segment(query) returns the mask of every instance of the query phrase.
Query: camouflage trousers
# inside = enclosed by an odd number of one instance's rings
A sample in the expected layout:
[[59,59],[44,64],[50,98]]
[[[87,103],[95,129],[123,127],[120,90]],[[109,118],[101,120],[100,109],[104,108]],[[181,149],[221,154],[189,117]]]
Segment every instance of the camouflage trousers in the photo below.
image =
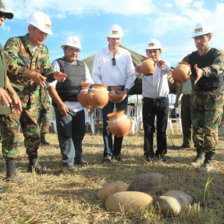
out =
[[215,154],[215,149],[218,143],[218,128],[222,120],[223,108],[223,93],[220,89],[213,91],[208,92],[204,92],[192,91],[192,115],[193,137],[194,145],[198,152],[204,152],[212,155]]
[[39,114],[38,123],[40,127],[40,134],[49,132],[50,121],[51,113],[51,106],[52,106],[50,98],[47,90],[42,88],[40,90],[39,100],[40,98],[39,107]]
[[38,122],[37,124],[39,114],[38,107],[32,107],[28,110],[24,109],[21,113],[16,113],[14,112],[11,114],[0,116],[1,127],[2,135],[2,153],[4,158],[14,158],[17,156],[18,152],[18,148],[20,128],[22,129],[24,137],[24,145],[26,149],[27,154],[30,156],[35,156],[37,155],[37,151],[40,144],[40,134],[39,127]]
[[51,115],[51,107],[50,103],[46,103],[48,104],[44,106],[42,104],[39,108],[39,116],[38,123],[40,127],[40,134],[49,132],[50,121]]

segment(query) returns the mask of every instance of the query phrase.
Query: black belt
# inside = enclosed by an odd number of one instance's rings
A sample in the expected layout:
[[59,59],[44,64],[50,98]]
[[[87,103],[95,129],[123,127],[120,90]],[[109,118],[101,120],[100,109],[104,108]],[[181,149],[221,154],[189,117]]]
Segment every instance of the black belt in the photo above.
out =
[[153,101],[166,99],[169,97],[160,97],[154,98],[144,97],[143,100],[146,101]]
[[113,88],[117,87],[123,91],[125,87],[126,86],[108,86],[108,91],[111,91],[111,88]]

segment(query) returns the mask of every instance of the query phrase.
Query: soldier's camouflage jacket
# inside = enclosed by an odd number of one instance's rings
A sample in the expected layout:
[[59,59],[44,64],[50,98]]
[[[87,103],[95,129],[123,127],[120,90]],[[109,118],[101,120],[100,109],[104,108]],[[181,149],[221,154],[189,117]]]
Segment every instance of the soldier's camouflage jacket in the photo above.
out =
[[[191,69],[192,73],[191,77],[192,85],[193,89],[199,91],[211,91],[215,89],[216,88],[212,88],[212,82],[217,82],[213,85],[216,86],[217,84],[217,88],[221,87],[223,85],[224,65],[224,51],[213,48],[209,48],[207,52],[204,55],[200,56],[199,55],[198,51],[193,52],[185,57],[183,61],[191,64]],[[204,73],[203,75],[196,85],[194,85],[194,81],[196,78],[196,72],[194,66],[194,64],[195,64],[199,65],[197,66],[202,69]],[[192,54],[196,55],[198,54],[197,60],[192,64],[191,60]],[[210,86],[210,88],[206,89],[206,85]],[[202,60],[206,60],[206,59],[209,61],[203,61],[202,63]],[[204,66],[203,66],[199,64],[204,64]],[[216,83],[219,82],[219,84]],[[204,84],[204,89],[203,87]]]
[[29,33],[24,36],[14,37],[9,39],[6,43],[4,48],[5,50],[5,54],[8,66],[8,76],[10,80],[13,87],[19,96],[22,103],[23,108],[29,108],[36,105],[36,97],[38,96],[37,92],[40,87],[27,77],[23,74],[27,70],[31,70],[36,71],[40,73],[44,76],[47,77],[47,81],[50,82],[54,80],[53,75],[54,75],[54,71],[51,64],[49,60],[49,54],[48,50],[46,46],[41,44],[36,47],[36,50],[30,43],[28,37]]

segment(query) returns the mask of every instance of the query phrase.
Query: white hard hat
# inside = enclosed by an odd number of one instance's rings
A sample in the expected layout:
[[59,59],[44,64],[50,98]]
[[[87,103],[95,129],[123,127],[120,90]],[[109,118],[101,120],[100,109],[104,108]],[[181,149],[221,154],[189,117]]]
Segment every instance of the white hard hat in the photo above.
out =
[[65,46],[69,46],[74,47],[80,50],[82,49],[81,46],[81,44],[79,38],[75,36],[68,36],[63,42],[61,46],[63,48]]
[[162,46],[160,42],[161,41],[159,41],[155,39],[151,39],[148,43],[145,49],[146,50],[157,49],[161,49],[162,51]]
[[200,23],[196,24],[196,25],[193,31],[193,36],[192,36],[193,38],[199,36],[212,33],[212,30],[211,29],[207,24],[203,23]]
[[117,24],[113,25],[113,26],[109,28],[108,32],[107,37],[112,38],[122,38],[124,36],[123,31],[121,27],[118,25]]
[[51,21],[49,17],[49,16],[44,13],[40,11],[37,11],[32,14],[31,15],[28,20],[28,23],[34,26],[43,32],[49,34],[53,34],[51,30]]

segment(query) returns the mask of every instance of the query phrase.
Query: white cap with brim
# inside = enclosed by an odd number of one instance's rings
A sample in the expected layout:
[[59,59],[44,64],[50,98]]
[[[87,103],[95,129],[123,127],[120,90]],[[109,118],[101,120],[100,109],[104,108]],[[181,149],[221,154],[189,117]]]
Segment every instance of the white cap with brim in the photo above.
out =
[[9,19],[12,19],[14,15],[13,14],[13,13],[6,10],[5,8],[2,0],[0,0],[0,12],[4,13],[5,17]]
[[204,35],[208,34],[212,34],[212,30],[211,29],[207,24],[203,23],[200,23],[196,24],[195,28],[194,28],[192,37],[194,38],[195,37]]
[[63,49],[65,45],[66,46],[69,46],[74,47],[80,50],[82,49],[81,46],[81,44],[79,38],[75,36],[68,36],[63,42],[61,46]]
[[148,43],[145,49],[146,50],[157,49],[161,49],[162,51],[162,46],[160,42],[161,41],[159,41],[155,39],[151,39]]

